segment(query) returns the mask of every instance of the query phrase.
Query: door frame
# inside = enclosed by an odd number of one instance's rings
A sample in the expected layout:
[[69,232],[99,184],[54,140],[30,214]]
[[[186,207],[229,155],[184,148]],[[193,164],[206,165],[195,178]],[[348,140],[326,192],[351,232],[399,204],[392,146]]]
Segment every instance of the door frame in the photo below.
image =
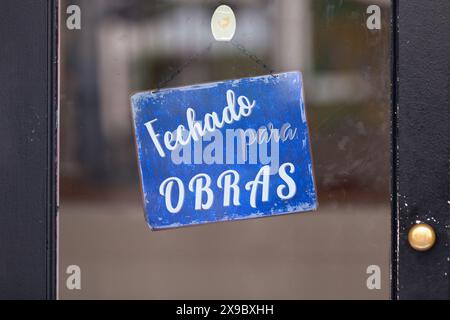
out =
[[[450,108],[450,1],[446,0],[423,1],[419,0],[396,0],[394,6],[393,27],[393,95],[392,176],[393,180],[392,209],[392,299],[449,299],[450,250],[449,246],[450,224],[449,200],[450,196],[449,170]],[[435,230],[437,237],[436,243],[431,250],[424,252],[415,251],[408,243],[408,233],[411,227],[419,221],[431,225]]]
[[0,299],[55,299],[57,287],[57,190],[58,84],[58,14],[57,0],[34,1],[30,0],[2,0],[0,4],[0,41],[2,48],[0,52],[0,141],[1,145],[0,158]]
[[[59,98],[58,93],[58,0],[2,0],[0,4],[0,39],[5,49],[0,51],[1,102],[0,137],[3,151],[0,155],[0,263],[0,299],[57,299],[58,131]],[[450,47],[450,2],[446,0],[393,0],[392,29],[392,182],[392,232],[391,299],[449,299],[449,235],[450,231],[449,198],[449,133]],[[437,242],[429,252],[413,251],[407,240],[408,231],[416,221],[424,221],[433,226],[437,234]]]

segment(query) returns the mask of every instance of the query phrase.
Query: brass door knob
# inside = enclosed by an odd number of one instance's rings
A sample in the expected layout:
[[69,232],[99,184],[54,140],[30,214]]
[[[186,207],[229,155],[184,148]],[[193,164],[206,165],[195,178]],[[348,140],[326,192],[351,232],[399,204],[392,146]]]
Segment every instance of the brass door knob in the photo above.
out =
[[434,229],[429,225],[424,223],[420,223],[413,226],[410,230],[408,234],[408,241],[412,248],[418,251],[426,251],[432,248],[435,243],[436,239],[436,235]]

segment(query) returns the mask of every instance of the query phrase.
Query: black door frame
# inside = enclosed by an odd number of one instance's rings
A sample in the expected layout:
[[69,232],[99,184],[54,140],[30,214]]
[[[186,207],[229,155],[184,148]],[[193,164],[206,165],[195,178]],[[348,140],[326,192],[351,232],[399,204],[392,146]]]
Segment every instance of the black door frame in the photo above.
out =
[[[392,299],[449,299],[449,236],[450,230],[449,191],[450,85],[450,0],[394,0],[392,22],[392,243]],[[0,299],[55,299],[57,290],[57,187],[58,65],[58,0],[2,0],[0,4],[0,42],[3,48],[0,52],[0,140],[2,149],[0,154]],[[415,252],[408,244],[407,233],[416,221],[428,222],[436,229],[438,243],[428,252]]]
[[57,217],[57,168],[58,62],[57,58],[58,44],[58,17],[57,0],[34,1],[30,0],[1,0],[0,5],[0,190],[0,299],[56,299],[57,253],[56,223]]
[[[394,57],[393,80],[393,187],[392,202],[393,206],[392,295],[392,299],[449,299],[450,250],[449,246],[450,224],[449,200],[450,196],[449,170],[450,108],[450,1],[446,0],[423,1],[419,0],[396,0],[394,8],[394,34],[393,39]],[[413,250],[408,244],[408,231],[418,221],[427,223],[433,227],[437,235],[436,244],[429,252],[420,252]]]

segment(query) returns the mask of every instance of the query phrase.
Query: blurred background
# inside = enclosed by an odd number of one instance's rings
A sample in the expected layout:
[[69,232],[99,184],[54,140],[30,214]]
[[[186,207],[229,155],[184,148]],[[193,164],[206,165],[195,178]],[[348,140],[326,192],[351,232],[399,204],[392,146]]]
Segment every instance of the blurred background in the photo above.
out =
[[[391,5],[389,0],[238,0],[231,1],[173,0],[61,0],[61,54],[59,264],[59,296],[63,299],[95,298],[180,299],[385,299],[389,298],[390,224],[390,29]],[[268,74],[271,70],[278,72],[297,70],[303,72],[306,104],[319,200],[319,211],[260,219],[221,223],[154,232],[147,227],[143,211],[131,117],[130,95],[138,91]],[[233,41],[237,44],[214,42],[209,19],[219,4],[228,4],[236,12],[237,28]],[[66,289],[66,267],[79,264],[82,274],[82,290]],[[73,4],[81,7],[81,30],[67,30],[66,25],[66,7]],[[374,4],[381,7],[381,30],[369,30],[366,25],[368,6]],[[366,285],[368,265],[378,265],[381,269],[381,290],[369,290]]]

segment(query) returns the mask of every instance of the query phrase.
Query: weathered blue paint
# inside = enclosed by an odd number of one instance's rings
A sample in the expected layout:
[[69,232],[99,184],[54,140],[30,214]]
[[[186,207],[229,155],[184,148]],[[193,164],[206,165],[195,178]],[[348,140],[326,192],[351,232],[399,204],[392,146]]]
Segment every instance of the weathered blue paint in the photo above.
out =
[[[136,93],[131,99],[146,218],[152,229],[160,229],[220,221],[252,218],[316,210],[317,200],[313,174],[308,131],[303,95],[301,74],[297,71],[281,74],[242,79],[148,92]],[[213,141],[203,138],[203,143],[191,141],[184,149],[184,163],[176,164],[172,153],[166,147],[164,141],[165,131],[174,132],[181,123],[188,129],[187,108],[195,109],[195,120],[204,120],[206,113],[217,112],[217,119],[222,119],[223,109],[230,104],[226,96],[229,89],[235,93],[235,106],[233,110],[239,111],[238,97],[245,96],[241,101],[245,107],[255,102],[250,114],[246,113],[239,119],[215,129]],[[276,129],[286,128],[286,123],[296,130],[295,135],[283,142],[279,142],[279,166],[276,162],[276,149],[272,159],[260,157],[265,155],[263,146],[256,143],[257,153],[249,153],[247,159],[240,159],[243,164],[237,164],[237,155],[231,158],[229,154],[238,154],[239,139],[227,139],[227,133],[240,132],[235,130],[259,129],[263,126]],[[184,200],[181,209],[175,213],[169,212],[166,203],[167,189],[160,190],[162,182],[171,177],[179,178],[184,187]],[[224,206],[224,190],[218,186],[218,178],[226,170],[235,170],[239,176],[239,196],[238,203],[233,202],[234,192],[230,192],[231,197],[229,206]],[[212,203],[208,203],[208,192],[199,193],[207,209],[195,210],[196,195],[189,188],[190,179],[201,172],[211,178],[210,192],[213,196]],[[251,192],[245,188],[247,183],[254,180],[260,170],[268,162],[273,171],[269,177],[268,200],[263,202],[262,193],[262,185],[257,185],[255,207],[251,206],[250,199]],[[285,163],[289,163],[296,168],[294,172],[286,171],[287,175],[295,182],[296,191],[289,196],[288,191],[294,191],[292,181],[289,188],[276,170]],[[180,189],[174,183],[170,199],[172,206],[176,207]],[[152,139],[147,123],[153,120],[151,126],[158,137]],[[267,146],[269,151],[277,139],[272,139]],[[213,145],[222,147],[209,154]],[[206,155],[212,156],[215,161],[212,165],[204,162],[212,161]],[[156,150],[159,142],[164,157]],[[224,141],[222,146],[217,136],[221,135]],[[280,194],[284,196],[288,195],[290,199],[281,199]],[[233,151],[230,148],[232,141],[235,145]],[[206,178],[199,179],[204,184]],[[219,157],[222,150],[224,157]],[[198,158],[194,157],[197,150]],[[192,189],[197,184],[192,183]],[[290,165],[284,168],[290,169]]]

